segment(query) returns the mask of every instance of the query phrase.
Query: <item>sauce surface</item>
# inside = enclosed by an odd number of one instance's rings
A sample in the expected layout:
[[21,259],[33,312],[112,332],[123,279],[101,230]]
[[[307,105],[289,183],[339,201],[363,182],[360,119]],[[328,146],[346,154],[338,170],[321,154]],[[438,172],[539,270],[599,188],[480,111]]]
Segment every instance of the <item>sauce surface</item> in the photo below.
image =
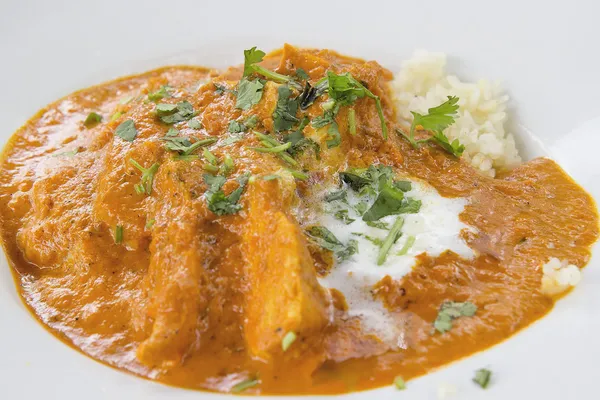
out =
[[[167,67],[82,90],[47,106],[15,133],[4,151],[0,175],[0,226],[4,247],[24,301],[53,334],[95,359],[144,377],[177,386],[226,392],[246,378],[260,381],[245,393],[266,394],[334,394],[389,385],[397,375],[409,379],[500,342],[549,312],[556,300],[541,293],[542,266],[552,256],[583,268],[598,236],[598,217],[593,199],[553,161],[540,157],[494,178],[480,176],[472,167],[432,146],[412,147],[394,132],[395,111],[388,84],[392,74],[374,62],[345,57],[329,50],[303,50],[288,46],[267,56],[262,66],[291,77],[301,67],[315,84],[328,71],[349,72],[380,98],[391,136],[384,141],[374,102],[364,97],[355,103],[357,135],[349,133],[348,108],[341,108],[336,118],[342,141],[338,147],[327,148],[328,130],[306,126],[302,132],[321,147],[319,160],[311,149],[296,157],[299,169],[309,175],[307,180],[294,179],[281,171],[286,167],[278,156],[249,149],[263,146],[251,131],[273,132],[279,84],[266,82],[261,102],[246,110],[237,109],[234,91],[243,71],[238,66],[223,72],[196,67]],[[316,277],[326,275],[333,263],[332,254],[309,242],[303,232],[310,224],[318,188],[337,185],[337,172],[377,164],[392,166],[396,172],[429,183],[443,196],[470,199],[459,219],[474,229],[462,231],[462,237],[477,256],[468,260],[448,251],[435,258],[422,253],[412,271],[401,279],[384,278],[373,287],[373,296],[395,315],[403,335],[396,347],[362,331],[359,320],[347,317],[343,296],[320,286]],[[254,178],[280,173],[280,179],[251,179],[240,199],[241,211],[219,217],[206,207],[205,158],[178,159],[164,144],[169,126],[157,119],[156,106],[147,96],[168,84],[170,93],[158,103],[190,102],[202,127],[191,128],[187,121],[173,125],[189,140],[218,139],[209,149],[219,160],[231,155],[236,164],[223,189],[227,194],[237,188],[236,179],[249,172]],[[444,301],[471,302],[478,307],[474,317],[456,319],[450,332],[432,333],[432,325]],[[136,191],[142,175],[129,160],[133,159],[146,168],[159,163],[150,194]],[[114,132],[125,120],[133,120],[138,133],[133,141],[125,141]],[[245,121],[256,115],[256,126],[236,135],[230,132],[230,121]],[[289,331],[297,332],[297,340],[284,353],[281,340]],[[306,110],[311,119],[323,114],[320,98]],[[104,116],[101,122],[88,127],[83,122],[91,111]],[[115,241],[116,226],[122,227],[123,242]]]

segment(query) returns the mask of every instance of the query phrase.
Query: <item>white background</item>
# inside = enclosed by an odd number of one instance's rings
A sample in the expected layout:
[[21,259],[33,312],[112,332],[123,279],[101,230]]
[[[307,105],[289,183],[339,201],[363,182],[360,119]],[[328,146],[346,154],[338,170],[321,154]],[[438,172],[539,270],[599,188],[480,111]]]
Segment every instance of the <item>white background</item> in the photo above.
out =
[[[410,1],[234,1],[100,0],[94,1],[0,0],[0,142],[5,142],[9,135],[45,104],[82,87],[122,75],[169,63],[194,62],[215,67],[242,62],[242,50],[255,45],[266,50],[281,46],[284,42],[315,47],[327,47],[358,56],[375,59],[394,70],[418,47],[450,54],[450,70],[464,79],[476,80],[481,77],[502,80],[512,98],[514,124],[524,155],[550,154],[596,197],[600,199],[600,45],[600,3],[593,1]],[[555,308],[551,315],[502,344],[426,377],[409,382],[407,391],[399,394],[390,388],[348,396],[361,399],[373,396],[384,398],[436,399],[437,386],[445,382],[458,387],[457,399],[597,399],[600,374],[600,262],[597,256],[584,272],[584,280],[578,288]],[[15,400],[42,397],[52,399],[179,399],[206,398],[214,395],[170,388],[121,373],[90,360],[53,338],[28,314],[17,295],[4,258],[0,262],[0,399]],[[470,382],[474,370],[487,365],[494,371],[493,384],[484,392]]]

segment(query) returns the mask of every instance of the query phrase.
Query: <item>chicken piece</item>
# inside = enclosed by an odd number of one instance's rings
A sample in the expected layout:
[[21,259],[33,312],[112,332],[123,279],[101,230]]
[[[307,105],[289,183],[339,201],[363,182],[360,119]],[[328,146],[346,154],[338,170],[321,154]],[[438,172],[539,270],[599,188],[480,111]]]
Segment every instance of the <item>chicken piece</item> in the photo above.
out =
[[275,181],[257,181],[248,189],[248,220],[243,237],[248,261],[246,273],[249,283],[249,290],[245,311],[246,315],[244,330],[249,352],[256,356],[267,359],[274,353],[281,350],[281,340],[286,333],[293,332],[301,338],[318,333],[330,323],[332,310],[330,294],[318,284],[312,259],[299,226],[283,212],[291,196],[289,190],[285,188],[285,179]]

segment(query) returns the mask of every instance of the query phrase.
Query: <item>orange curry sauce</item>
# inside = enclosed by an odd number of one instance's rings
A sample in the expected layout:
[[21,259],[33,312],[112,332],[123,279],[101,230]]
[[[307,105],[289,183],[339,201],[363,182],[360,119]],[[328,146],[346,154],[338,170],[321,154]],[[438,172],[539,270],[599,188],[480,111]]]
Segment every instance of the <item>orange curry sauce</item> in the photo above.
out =
[[[388,84],[393,75],[376,63],[345,57],[329,50],[305,50],[288,46],[267,56],[262,66],[291,77],[301,67],[315,84],[328,71],[349,72],[381,99],[390,134],[385,141],[373,99],[361,98],[355,104],[357,135],[349,134],[348,107],[342,107],[336,118],[342,141],[338,147],[327,148],[328,130],[305,126],[304,135],[315,140],[321,148],[320,160],[311,149],[296,157],[296,170],[304,170],[309,179],[252,179],[241,196],[239,213],[217,216],[206,207],[205,157],[176,158],[162,139],[170,127],[157,118],[156,105],[147,95],[169,84],[169,95],[158,102],[174,104],[185,99],[192,104],[201,127],[191,128],[186,121],[175,124],[181,135],[196,140],[216,138],[209,151],[222,161],[227,154],[236,162],[224,188],[226,194],[238,187],[235,178],[248,172],[258,178],[288,167],[276,154],[257,152],[248,148],[263,146],[249,128],[234,142],[228,123],[258,116],[254,131],[273,133],[273,115],[278,97],[278,84],[267,80],[260,103],[245,110],[237,109],[235,90],[243,70],[237,66],[224,72],[195,67],[168,67],[88,88],[65,97],[42,110],[13,135],[3,153],[0,177],[0,226],[3,244],[23,299],[41,322],[55,335],[94,359],[144,377],[177,386],[226,392],[245,379],[259,380],[246,394],[284,394],[339,393],[390,385],[397,374],[409,379],[504,340],[550,311],[555,300],[540,293],[542,265],[554,256],[583,268],[599,232],[595,202],[553,160],[538,158],[493,178],[478,175],[468,164],[429,145],[414,149],[394,132],[396,116]],[[475,228],[462,236],[478,256],[468,261],[449,251],[434,259],[422,253],[412,271],[401,280],[382,279],[372,293],[400,318],[405,333],[402,347],[391,349],[375,337],[361,333],[360,322],[346,316],[343,296],[320,287],[316,273],[325,274],[333,261],[331,254],[308,243],[303,231],[311,205],[311,187],[337,181],[336,171],[382,163],[429,183],[444,196],[470,198],[460,220]],[[432,324],[443,301],[470,301],[478,307],[474,317],[457,319],[449,333],[432,333]],[[159,163],[150,194],[136,192],[142,173],[131,164],[130,158],[146,168]],[[132,120],[138,133],[133,141],[125,141],[114,132],[125,120]],[[310,119],[321,115],[325,94],[306,110]],[[289,330],[297,333],[297,340],[284,353],[280,341]],[[104,116],[100,124],[83,124],[90,111]],[[122,226],[123,242],[115,241],[116,226]]]

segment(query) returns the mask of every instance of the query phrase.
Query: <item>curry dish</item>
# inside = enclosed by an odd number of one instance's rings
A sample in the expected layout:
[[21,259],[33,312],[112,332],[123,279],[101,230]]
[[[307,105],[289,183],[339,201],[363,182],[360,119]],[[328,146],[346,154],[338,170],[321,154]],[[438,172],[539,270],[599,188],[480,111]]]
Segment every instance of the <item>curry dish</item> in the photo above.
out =
[[[461,143],[445,140],[442,128],[450,123],[457,99],[453,98],[429,113],[442,115],[435,121],[421,114],[410,131],[399,126],[389,83],[393,75],[377,63],[343,56],[328,50],[308,50],[287,46],[266,56],[256,48],[245,51],[246,65],[221,71],[191,66],[166,67],[81,90],[46,107],[14,134],[3,152],[0,179],[0,226],[4,248],[23,299],[40,321],[57,337],[95,359],[143,377],[181,387],[249,394],[335,394],[390,385],[398,375],[407,380],[496,344],[548,313],[565,290],[543,290],[544,265],[554,258],[582,269],[590,258],[590,249],[599,234],[595,201],[552,160],[540,157],[492,177],[482,176],[461,157]],[[402,225],[429,207],[413,193],[422,186],[445,202],[463,202],[455,220],[460,228],[456,238],[466,253],[451,250],[413,254],[410,268],[402,276],[386,273],[396,260],[409,259],[415,240],[402,233]],[[355,312],[348,294],[327,278],[337,269],[370,253],[363,243],[373,246],[373,270],[382,275],[360,295],[380,308],[392,325],[373,324]],[[362,224],[381,233],[378,239],[360,232],[344,240],[322,221],[334,215],[340,225]],[[379,333],[393,325],[392,339]]]

